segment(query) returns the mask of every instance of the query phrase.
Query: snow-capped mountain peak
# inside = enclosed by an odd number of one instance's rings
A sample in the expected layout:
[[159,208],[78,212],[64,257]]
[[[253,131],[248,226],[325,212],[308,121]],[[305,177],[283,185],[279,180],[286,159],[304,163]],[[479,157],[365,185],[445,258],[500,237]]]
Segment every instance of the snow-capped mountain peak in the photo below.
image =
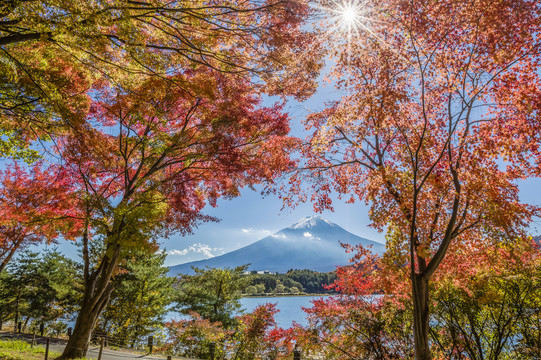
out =
[[309,229],[319,227],[322,225],[328,226],[332,226],[335,225],[335,224],[325,219],[320,216],[314,215],[316,216],[311,216],[305,217],[301,219],[297,222],[289,227],[287,228],[290,229],[296,230],[305,229]]

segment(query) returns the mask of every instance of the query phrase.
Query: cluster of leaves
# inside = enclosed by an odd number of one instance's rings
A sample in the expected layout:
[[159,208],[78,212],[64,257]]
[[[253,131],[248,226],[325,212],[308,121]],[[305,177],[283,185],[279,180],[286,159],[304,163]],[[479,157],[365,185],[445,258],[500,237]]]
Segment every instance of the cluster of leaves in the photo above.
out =
[[538,246],[529,240],[518,240],[511,243],[489,244],[472,244],[452,252],[439,273],[433,296],[433,320],[436,325],[432,333],[433,342],[443,358],[500,359],[531,359],[539,356],[541,348],[541,264],[541,253]]
[[[24,1],[4,1],[0,7],[0,135],[0,155],[18,155],[31,159],[35,154],[27,148],[29,141],[39,138],[46,139],[48,135],[57,135],[72,126],[82,122],[91,105],[93,93],[118,84],[129,87],[147,77],[162,76],[197,65],[246,76],[257,76],[267,84],[270,92],[288,92],[303,96],[311,93],[313,79],[307,75],[318,71],[320,61],[309,61],[304,71],[285,67],[293,62],[299,49],[291,46],[292,41],[307,43],[311,37],[299,27],[310,10],[304,2],[232,1],[193,2],[188,5],[179,1],[163,1],[143,2],[118,0],[80,1],[75,3],[59,1]],[[294,81],[285,74],[293,75],[297,71],[299,76]],[[308,86],[297,86],[301,82]]]
[[73,184],[66,171],[57,166],[51,166],[43,170],[40,162],[28,169],[15,164],[0,171],[0,230],[0,274],[16,252],[30,245],[46,241],[51,242],[56,240],[60,234],[66,239],[74,239],[81,227],[72,195],[74,190]]
[[195,313],[190,314],[191,318],[186,320],[172,321],[166,324],[168,335],[166,343],[160,350],[169,353],[194,358],[209,358],[211,343],[215,350],[215,359],[255,360],[274,359],[285,359],[291,357],[292,345],[290,332],[277,327],[273,316],[278,312],[274,304],[266,304],[256,307],[253,312],[236,317],[236,328],[226,328],[219,322],[212,322]]
[[309,325],[305,327],[297,326],[293,329],[299,345],[308,353],[322,354],[325,359],[407,359],[412,358],[413,348],[411,329],[412,322],[411,309],[405,307],[403,295],[396,291],[382,292],[382,286],[386,285],[382,281],[386,276],[382,270],[382,259],[363,246],[359,245],[354,247],[346,246],[353,254],[352,265],[337,268],[337,280],[330,287],[340,292],[340,296],[332,296],[314,301],[311,308],[304,309],[308,316]]
[[[454,246],[431,286],[431,324],[430,342],[434,355],[440,359],[532,359],[539,354],[541,329],[539,325],[541,253],[530,238],[518,238],[510,243],[495,243],[472,242],[466,247]],[[356,247],[353,265],[338,269],[338,279],[334,286],[341,291],[341,296],[314,301],[312,308],[307,309],[309,325],[305,327],[297,326],[294,330],[298,342],[308,352],[323,354],[326,359],[414,359],[414,342],[412,334],[413,318],[411,291],[406,268],[397,267],[386,255],[382,258],[371,255],[367,249]]]
[[40,254],[29,251],[22,252],[14,262],[9,264],[4,272],[0,273],[0,321],[13,321],[16,327],[19,322],[23,323],[23,330],[36,329],[42,322],[48,331],[52,331],[57,335],[65,332],[70,315],[74,314],[77,310],[81,299],[82,281],[80,274],[80,266],[54,249],[48,249]]

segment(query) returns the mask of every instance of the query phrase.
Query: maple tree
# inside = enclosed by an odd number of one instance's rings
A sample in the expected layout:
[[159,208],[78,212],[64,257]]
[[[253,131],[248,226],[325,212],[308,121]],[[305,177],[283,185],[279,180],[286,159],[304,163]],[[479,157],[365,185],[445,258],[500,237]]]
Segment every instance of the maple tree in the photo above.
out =
[[242,1],[132,1],[128,0],[36,1],[5,1],[0,6],[0,109],[0,155],[33,159],[39,154],[26,146],[34,139],[45,139],[83,121],[92,101],[91,94],[105,87],[121,84],[126,87],[136,85],[148,77],[162,77],[195,64],[200,64],[222,71],[260,79],[269,92],[294,94],[303,97],[313,92],[313,76],[319,68],[319,61],[306,61],[290,68],[301,49],[291,45],[293,41],[300,43],[310,41],[310,34],[301,26],[310,10],[303,1],[262,0]]
[[433,288],[434,309],[432,319],[437,326],[431,334],[443,359],[497,359],[502,358],[525,359],[534,358],[539,355],[541,330],[539,321],[541,312],[538,306],[541,294],[540,289],[541,253],[530,237],[516,239],[508,243],[480,243],[470,242],[458,248],[452,249],[442,265],[442,271],[436,275]]
[[396,255],[397,264],[408,264],[413,311],[413,328],[416,360],[431,359],[429,343],[429,284],[451,245],[467,238],[483,241],[494,238],[512,238],[523,233],[522,228],[539,209],[519,202],[517,180],[529,176],[539,176],[540,143],[539,98],[541,94],[539,63],[541,15],[539,1],[513,0],[499,2],[448,0],[437,2],[390,0],[358,6],[357,19],[349,25],[349,37],[340,32],[329,32],[328,50],[336,63],[332,74],[346,94],[323,110],[309,115],[305,123],[313,132],[301,153],[304,159],[303,170],[292,177],[293,190],[301,193],[306,182],[312,184],[311,198],[318,210],[332,207],[330,193],[334,190],[351,202],[360,200],[371,204],[370,216],[374,227],[389,231],[388,250]]
[[[434,345],[433,353],[436,359],[497,359],[501,358],[528,359],[536,356],[539,352],[539,301],[541,294],[539,290],[539,277],[541,253],[530,237],[525,237],[503,242],[497,240],[490,242],[468,241],[453,244],[431,282],[430,321],[432,325],[430,338]],[[352,264],[337,268],[338,280],[332,285],[341,295],[313,301],[310,308],[304,309],[308,316],[308,326],[295,326],[293,332],[297,342],[305,351],[320,354],[329,359],[414,359],[414,341],[411,331],[413,309],[407,267],[397,267],[394,254],[386,253],[381,257],[371,254],[369,250],[360,246],[348,246],[348,250],[353,251]]]
[[0,273],[5,267],[17,251],[30,245],[44,241],[51,242],[56,240],[61,232],[66,239],[74,239],[77,235],[81,225],[78,215],[72,207],[71,194],[73,190],[71,182],[66,172],[55,166],[42,169],[40,163],[26,170],[16,163],[0,172]]
[[[212,322],[208,319],[202,317],[196,313],[190,313],[190,319],[180,320],[173,320],[165,324],[165,328],[167,332],[167,338],[164,345],[159,350],[163,352],[175,354],[191,358],[210,358],[210,353],[209,345],[214,342],[219,344],[225,341],[226,338],[230,336],[233,330],[228,330],[223,327],[220,322]],[[215,347],[215,358],[220,359],[224,358],[224,351],[222,346]]]
[[329,286],[340,294],[314,300],[311,307],[302,309],[307,313],[308,324],[304,326],[296,325],[292,330],[298,344],[306,352],[320,354],[326,359],[411,359],[413,354],[413,345],[410,327],[412,320],[410,309],[405,304],[410,297],[404,297],[401,291],[408,278],[401,278],[395,266],[387,266],[386,260],[371,253],[369,248],[365,248],[361,245],[353,246],[345,245],[347,252],[353,252],[352,265],[337,267],[337,280]]
[[281,348],[281,341],[283,337],[283,333],[280,328],[277,328],[274,316],[278,311],[275,304],[266,303],[258,306],[250,313],[239,316],[237,329],[233,336],[231,352],[235,354],[231,359],[260,359],[277,358],[281,351],[283,356],[288,354],[284,354]]
[[[107,303],[112,290],[111,279],[127,252],[137,249],[156,250],[155,238],[173,233],[189,233],[199,223],[214,219],[200,213],[206,203],[216,207],[217,198],[237,196],[241,187],[253,185],[265,181],[271,182],[280,173],[291,168],[293,163],[289,158],[288,150],[295,142],[287,137],[289,117],[281,111],[282,106],[260,107],[261,100],[248,80],[199,65],[164,79],[151,79],[141,84],[137,90],[119,89],[97,95],[86,122],[58,141],[56,149],[63,159],[62,168],[66,171],[77,190],[75,202],[84,225],[80,233],[83,249],[85,291],[81,308],[72,335],[61,358],[81,357],[86,350],[90,334]],[[98,241],[104,245],[95,262],[90,256],[89,244]],[[178,88],[178,83],[185,84],[183,88]]]
[[[292,143],[286,137],[288,117],[281,113],[281,107],[259,108],[261,94],[290,95],[303,99],[314,91],[314,77],[322,62],[317,58],[296,61],[304,43],[311,41],[310,33],[302,25],[311,10],[303,1],[209,1],[193,2],[104,0],[71,2],[52,1],[12,2],[0,6],[1,88],[0,150],[3,156],[18,156],[31,160],[36,154],[24,147],[34,139],[51,140],[45,147],[61,158],[60,165],[76,189],[67,202],[77,214],[78,236],[82,239],[85,289],[82,306],[73,334],[64,351],[63,358],[79,357],[86,351],[90,332],[107,303],[111,288],[110,281],[126,251],[136,248],[153,248],[155,236],[175,232],[188,233],[200,222],[212,219],[199,213],[206,204],[216,205],[216,198],[238,196],[240,188],[271,179],[291,165],[286,152]],[[96,240],[106,244],[96,260],[90,256],[89,249]]]

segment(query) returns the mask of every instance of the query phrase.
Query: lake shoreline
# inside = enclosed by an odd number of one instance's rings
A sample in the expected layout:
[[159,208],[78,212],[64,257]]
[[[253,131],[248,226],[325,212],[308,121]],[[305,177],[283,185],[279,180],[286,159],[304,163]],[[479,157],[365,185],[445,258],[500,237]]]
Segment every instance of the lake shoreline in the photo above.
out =
[[338,294],[330,294],[326,293],[318,294],[310,294],[306,293],[300,294],[281,294],[263,293],[265,294],[261,294],[253,295],[243,294],[242,298],[272,298],[277,297],[275,298],[281,297],[279,298],[288,297],[323,297],[327,296],[340,295]]

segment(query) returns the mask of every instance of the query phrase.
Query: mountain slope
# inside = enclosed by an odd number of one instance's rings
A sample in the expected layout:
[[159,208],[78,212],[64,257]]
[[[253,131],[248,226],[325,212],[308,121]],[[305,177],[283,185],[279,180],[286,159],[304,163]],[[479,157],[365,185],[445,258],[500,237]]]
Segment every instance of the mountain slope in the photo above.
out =
[[372,251],[381,254],[386,249],[383,244],[359,237],[345,230],[339,226],[318,216],[305,217],[295,224],[261,240],[239,249],[213,258],[178,265],[170,267],[170,275],[180,274],[189,274],[193,273],[191,266],[201,268],[206,266],[216,268],[233,267],[246,264],[251,264],[249,270],[268,270],[272,272],[284,273],[291,269],[308,269],[323,272],[334,271],[336,266],[348,264],[350,256],[340,245],[340,243],[372,245]]

